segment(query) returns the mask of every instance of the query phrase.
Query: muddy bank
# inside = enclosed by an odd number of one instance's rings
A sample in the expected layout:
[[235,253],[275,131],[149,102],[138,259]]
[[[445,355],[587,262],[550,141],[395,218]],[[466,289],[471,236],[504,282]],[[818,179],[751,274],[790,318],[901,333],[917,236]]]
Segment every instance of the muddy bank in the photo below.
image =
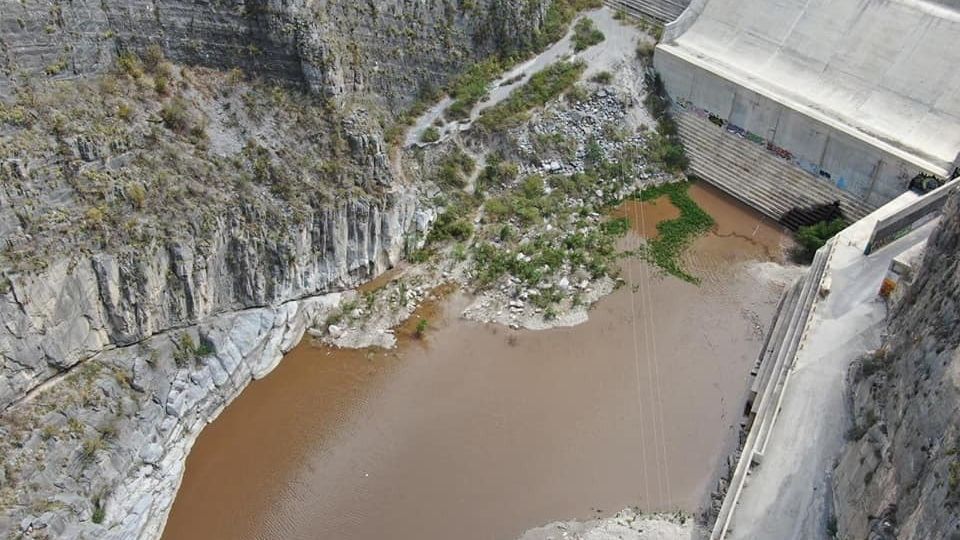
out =
[[700,287],[662,276],[639,260],[625,261],[623,276],[629,283],[598,303],[582,326],[537,332],[515,331],[458,318],[470,298],[456,292],[425,318],[431,322],[425,341],[401,337],[396,351],[347,351],[302,344],[268,377],[251,385],[201,436],[188,459],[186,474],[165,533],[165,538],[382,538],[386,530],[394,538],[516,538],[528,528],[557,519],[604,517],[634,504],[646,511],[698,510],[712,486],[719,457],[734,443],[749,374],[763,337],[759,321],[769,320],[781,287],[776,282],[758,283],[747,267],[771,258],[782,240],[777,229],[702,186],[692,195],[718,219],[718,232],[698,239],[687,254],[693,268],[707,277]]

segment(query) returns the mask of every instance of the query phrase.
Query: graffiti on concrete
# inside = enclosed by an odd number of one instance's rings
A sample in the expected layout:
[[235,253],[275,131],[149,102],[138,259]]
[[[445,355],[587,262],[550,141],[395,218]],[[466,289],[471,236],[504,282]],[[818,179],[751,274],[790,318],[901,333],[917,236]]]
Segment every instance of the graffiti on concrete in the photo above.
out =
[[[752,142],[761,146],[774,155],[790,162],[814,176],[818,176],[824,179],[832,181],[832,174],[814,163],[794,156],[791,152],[760,136],[736,125],[716,114],[698,107],[688,100],[679,99],[675,101],[676,106],[685,112],[693,113],[699,117],[707,120],[731,134]],[[839,189],[847,190],[847,181],[842,177],[834,183]]]
[[792,153],[787,150],[776,145],[772,142],[767,142],[766,146],[768,150],[778,156],[789,161],[793,161],[793,157]]

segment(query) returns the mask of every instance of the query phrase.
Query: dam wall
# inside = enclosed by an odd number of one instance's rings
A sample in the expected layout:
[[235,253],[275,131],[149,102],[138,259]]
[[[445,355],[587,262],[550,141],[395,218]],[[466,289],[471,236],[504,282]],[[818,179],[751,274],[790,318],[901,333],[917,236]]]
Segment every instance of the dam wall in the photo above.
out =
[[632,16],[648,19],[652,19],[661,23],[667,23],[676,19],[683,13],[686,7],[690,4],[690,0],[605,0],[604,3],[612,9],[626,13]]
[[960,145],[960,75],[954,67],[960,63],[960,48],[956,47],[960,30],[960,3],[954,0],[939,2],[857,0],[833,1],[695,0],[677,20],[667,26],[662,43],[657,48],[653,61],[673,102],[681,109],[698,113],[730,131],[759,144],[819,179],[876,208],[908,189],[911,180],[920,173],[946,178],[956,167]]

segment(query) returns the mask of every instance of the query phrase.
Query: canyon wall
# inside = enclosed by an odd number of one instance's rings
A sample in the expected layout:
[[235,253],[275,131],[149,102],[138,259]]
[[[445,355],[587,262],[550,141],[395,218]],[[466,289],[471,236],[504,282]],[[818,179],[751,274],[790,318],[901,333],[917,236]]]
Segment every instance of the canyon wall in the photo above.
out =
[[[211,96],[204,84],[220,85],[227,75],[220,72],[171,67],[175,97],[150,98],[151,90],[137,90],[149,76],[105,78],[79,83],[80,93],[36,94],[37,108],[22,107],[30,121],[0,126],[0,239],[4,249],[0,257],[0,435],[0,532],[39,538],[158,538],[181,477],[186,454],[201,429],[252,380],[269,372],[312,324],[336,307],[340,294],[390,268],[423,239],[437,212],[416,187],[395,176],[382,137],[359,111],[331,120],[322,106],[290,89],[241,83]],[[197,125],[181,133],[172,127],[150,127],[180,99]],[[126,120],[82,112],[113,109],[113,100],[135,109]],[[244,107],[236,98],[265,95],[273,101]],[[108,81],[122,88],[112,97],[96,91]],[[325,131],[304,147],[304,131]],[[223,119],[217,111],[225,107],[239,114]],[[43,106],[47,99],[62,100],[57,110]],[[298,151],[317,163],[291,159]],[[266,147],[248,141],[255,132]]]
[[508,53],[529,48],[543,22],[550,0],[477,0],[390,0],[364,3],[345,0],[229,0],[210,2],[185,2],[178,0],[140,0],[129,2],[110,0],[30,0],[23,2],[5,1],[0,17],[0,97],[13,95],[17,85],[36,77],[69,78],[110,69],[120,50],[143,50],[149,44],[160,44],[168,57],[179,63],[226,69],[237,67],[268,79],[294,81],[327,95],[350,98],[362,93],[392,107],[407,107],[424,87],[441,85],[468,62],[496,52]]
[[415,99],[443,86],[467,64],[492,53],[511,54],[540,43],[550,0],[394,0],[364,3],[341,1],[41,1],[5,2],[0,12],[0,419],[0,534],[41,538],[158,538],[182,474],[185,457],[199,431],[254,378],[267,374],[312,324],[337,307],[342,292],[378,275],[420,244],[436,215],[436,202],[393,163],[382,132]]
[[6,407],[43,382],[105,348],[132,344],[165,330],[195,324],[212,315],[240,309],[274,305],[299,298],[350,288],[377,275],[400,260],[407,236],[420,229],[422,238],[433,214],[429,209],[418,209],[418,201],[413,191],[396,191],[379,200],[353,200],[317,210],[302,226],[273,232],[272,239],[263,230],[250,235],[230,216],[217,223],[215,233],[209,239],[152,245],[146,252],[105,253],[59,260],[42,273],[14,276],[7,292],[0,296],[0,315],[5,324],[0,329],[0,347],[4,357],[0,382],[0,406]]
[[928,243],[925,258],[914,283],[901,301],[892,308],[888,336],[884,348],[862,359],[851,370],[851,397],[855,425],[849,430],[848,442],[834,474],[834,499],[839,537],[882,539],[907,538],[960,538],[960,347],[960,193],[955,192],[945,208],[941,224]]

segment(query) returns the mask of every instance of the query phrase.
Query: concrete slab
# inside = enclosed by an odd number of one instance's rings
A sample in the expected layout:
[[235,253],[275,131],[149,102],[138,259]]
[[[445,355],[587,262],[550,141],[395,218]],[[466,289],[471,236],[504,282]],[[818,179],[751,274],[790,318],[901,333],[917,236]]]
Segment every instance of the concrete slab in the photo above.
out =
[[849,363],[867,351],[879,347],[885,326],[886,307],[878,298],[879,285],[894,258],[928,238],[936,223],[929,223],[870,256],[863,255],[863,249],[877,220],[916,199],[913,194],[905,195],[855,224],[838,237],[824,277],[832,282],[830,295],[815,307],[805,343],[786,382],[780,413],[761,465],[753,469],[736,508],[728,538],[739,539],[775,538],[780,539],[808,539],[827,538],[827,520],[830,514],[830,473],[841,448],[848,420],[844,399],[844,383]]

